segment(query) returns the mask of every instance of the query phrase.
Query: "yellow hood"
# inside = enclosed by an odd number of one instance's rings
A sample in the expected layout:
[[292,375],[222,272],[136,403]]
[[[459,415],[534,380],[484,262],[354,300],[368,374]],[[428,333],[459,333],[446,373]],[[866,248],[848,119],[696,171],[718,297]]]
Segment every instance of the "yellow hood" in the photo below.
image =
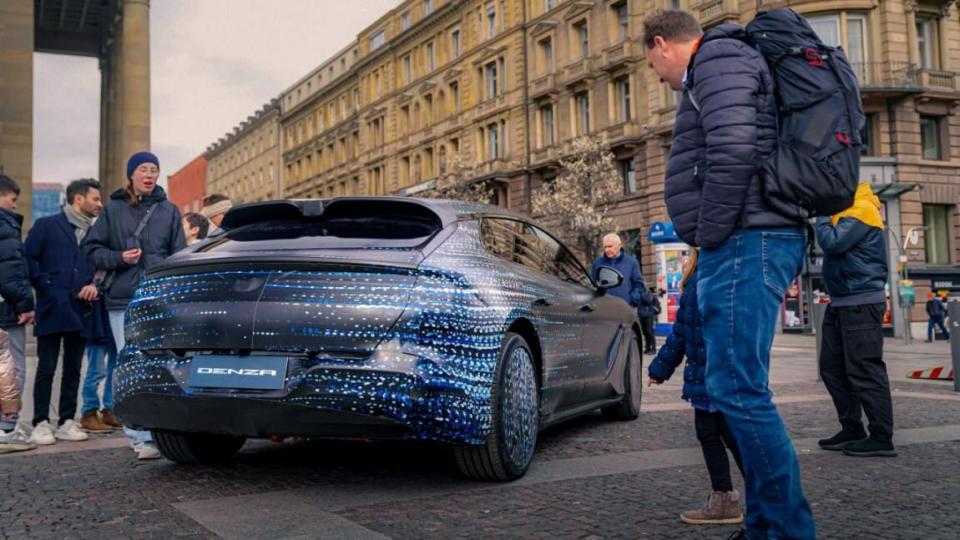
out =
[[872,227],[883,229],[884,227],[883,219],[880,213],[881,204],[879,199],[873,192],[869,183],[860,183],[857,189],[854,202],[852,206],[846,210],[833,216],[832,223],[835,227],[840,219],[849,217],[856,219]]

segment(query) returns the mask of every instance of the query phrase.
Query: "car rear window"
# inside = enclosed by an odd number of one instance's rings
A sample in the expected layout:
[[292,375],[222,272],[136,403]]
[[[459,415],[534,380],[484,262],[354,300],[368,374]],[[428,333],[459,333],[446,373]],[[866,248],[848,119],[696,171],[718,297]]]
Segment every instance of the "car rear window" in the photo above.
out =
[[217,251],[245,251],[253,249],[273,250],[351,248],[355,249],[392,248],[415,248],[429,241],[443,227],[440,218],[428,208],[418,204],[395,201],[377,201],[350,200],[331,202],[319,216],[293,216],[289,211],[275,217],[268,214],[254,217],[243,223],[210,240],[197,250],[202,252]]

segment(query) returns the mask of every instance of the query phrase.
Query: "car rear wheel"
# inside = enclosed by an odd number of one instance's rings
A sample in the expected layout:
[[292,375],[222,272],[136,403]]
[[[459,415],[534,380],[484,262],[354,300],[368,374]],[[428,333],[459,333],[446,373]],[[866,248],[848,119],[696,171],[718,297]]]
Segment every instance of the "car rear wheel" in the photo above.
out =
[[632,333],[624,369],[624,394],[620,402],[602,409],[602,413],[608,418],[616,420],[633,420],[639,417],[642,393],[642,359],[636,334]]
[[533,357],[524,337],[508,332],[499,355],[491,398],[492,410],[492,428],[486,442],[480,445],[455,448],[455,456],[458,467],[465,476],[479,480],[494,481],[508,481],[521,477],[527,471],[535,449],[540,420],[539,409],[539,390]]
[[226,435],[161,431],[153,431],[152,435],[157,447],[166,458],[178,463],[189,464],[216,464],[225,462],[235,455],[244,444],[246,438]]

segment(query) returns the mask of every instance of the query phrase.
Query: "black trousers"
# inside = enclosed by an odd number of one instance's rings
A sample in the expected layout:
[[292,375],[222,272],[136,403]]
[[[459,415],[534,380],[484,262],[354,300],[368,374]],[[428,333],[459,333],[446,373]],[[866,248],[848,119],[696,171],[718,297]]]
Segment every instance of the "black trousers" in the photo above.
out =
[[641,330],[643,334],[644,348],[645,351],[656,351],[656,344],[654,326],[654,318],[650,317],[644,317],[640,319],[641,325]]
[[700,443],[710,478],[713,491],[728,492],[733,490],[729,460],[727,454],[727,448],[731,452],[738,467],[743,475],[743,468],[738,445],[727,425],[724,416],[719,412],[711,412],[695,408],[695,425],[697,437]]
[[59,425],[75,417],[76,412],[81,370],[86,341],[79,332],[66,332],[37,337],[38,366],[34,386],[34,412],[33,425],[35,426],[44,421],[49,421],[49,414],[52,385],[61,350],[61,341],[63,346],[63,365],[61,377],[59,404]]
[[852,433],[863,433],[862,412],[866,413],[871,438],[885,442],[891,441],[893,433],[893,415],[891,393],[885,364],[882,359],[883,347],[882,320],[887,307],[884,303],[857,306],[839,307],[828,306],[823,324],[823,332],[819,365],[822,379],[834,403],[843,430]]

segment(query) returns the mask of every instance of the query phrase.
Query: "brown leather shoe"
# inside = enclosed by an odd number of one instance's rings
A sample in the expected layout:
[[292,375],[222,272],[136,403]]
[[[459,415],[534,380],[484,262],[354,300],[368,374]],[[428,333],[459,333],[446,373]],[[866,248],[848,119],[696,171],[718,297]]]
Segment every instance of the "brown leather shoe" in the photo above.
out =
[[81,428],[86,431],[92,433],[110,433],[113,431],[111,427],[102,422],[97,411],[94,409],[83,414],[81,421]]
[[122,425],[116,418],[111,411],[107,409],[100,410],[100,417],[102,422],[109,427],[116,429],[122,429]]

